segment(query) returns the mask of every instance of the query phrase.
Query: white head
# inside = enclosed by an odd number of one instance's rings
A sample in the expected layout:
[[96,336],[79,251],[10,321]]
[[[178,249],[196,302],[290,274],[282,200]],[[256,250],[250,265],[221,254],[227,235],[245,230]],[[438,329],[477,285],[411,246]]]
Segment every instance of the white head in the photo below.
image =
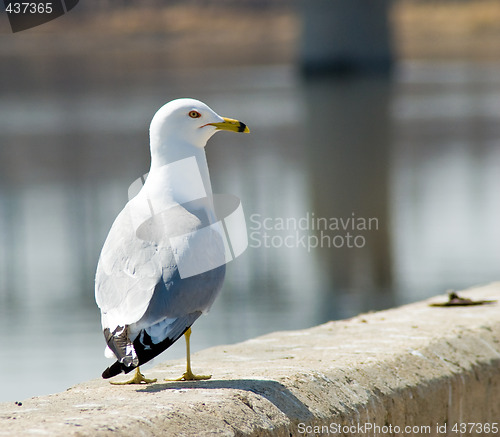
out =
[[150,127],[150,133],[151,149],[152,155],[160,153],[162,155],[168,153],[168,149],[172,147],[195,147],[202,150],[211,136],[219,130],[224,130],[238,132],[249,132],[248,128],[245,124],[238,121],[220,116],[204,103],[195,99],[183,98],[169,102],[159,109],[153,118]]

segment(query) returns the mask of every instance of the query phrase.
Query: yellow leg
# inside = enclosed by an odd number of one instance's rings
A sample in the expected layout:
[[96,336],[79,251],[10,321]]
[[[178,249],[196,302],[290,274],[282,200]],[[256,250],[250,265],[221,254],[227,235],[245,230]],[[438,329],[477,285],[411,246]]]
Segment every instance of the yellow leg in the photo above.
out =
[[190,343],[191,327],[185,333],[186,348],[187,368],[186,372],[178,379],[166,379],[166,381],[182,381],[199,380],[203,380],[210,379],[212,375],[194,375],[191,369],[190,356]]
[[143,374],[140,371],[138,366],[135,370],[135,373],[133,378],[127,381],[121,382],[116,382],[110,381],[111,384],[116,385],[120,385],[137,384],[146,383],[146,384],[155,382],[158,380],[156,379],[149,379],[145,378]]

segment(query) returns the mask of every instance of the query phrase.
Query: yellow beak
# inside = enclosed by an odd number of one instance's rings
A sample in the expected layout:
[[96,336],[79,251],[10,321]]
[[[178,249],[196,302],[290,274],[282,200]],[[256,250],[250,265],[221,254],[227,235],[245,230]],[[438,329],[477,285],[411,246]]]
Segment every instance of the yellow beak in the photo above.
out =
[[237,120],[232,119],[223,117],[224,122],[216,123],[209,123],[208,125],[214,126],[218,130],[223,130],[235,132],[246,133],[250,132],[249,128],[244,123]]

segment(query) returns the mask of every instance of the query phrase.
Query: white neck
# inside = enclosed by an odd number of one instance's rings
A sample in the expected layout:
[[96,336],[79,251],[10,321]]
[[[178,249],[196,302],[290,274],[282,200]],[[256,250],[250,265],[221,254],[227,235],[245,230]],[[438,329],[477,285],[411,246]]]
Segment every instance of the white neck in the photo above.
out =
[[163,209],[176,204],[183,204],[194,199],[200,199],[190,203],[188,210],[193,213],[203,208],[211,223],[215,218],[213,210],[212,190],[208,167],[204,148],[200,148],[187,143],[181,144],[177,141],[175,149],[165,146],[156,148],[152,138],[151,155],[151,168],[143,190],[145,194]]

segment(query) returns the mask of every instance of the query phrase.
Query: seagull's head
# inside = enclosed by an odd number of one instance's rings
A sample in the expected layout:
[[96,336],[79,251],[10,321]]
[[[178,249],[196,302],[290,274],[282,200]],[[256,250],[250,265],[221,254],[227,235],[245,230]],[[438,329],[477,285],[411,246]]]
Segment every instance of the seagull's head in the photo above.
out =
[[153,118],[150,127],[150,136],[152,145],[157,143],[161,147],[168,147],[169,144],[187,144],[192,145],[198,148],[204,148],[209,138],[218,131],[222,130],[249,133],[249,129],[245,124],[240,121],[220,116],[216,113],[208,106],[202,102],[195,99],[183,98],[169,102],[159,109]]

